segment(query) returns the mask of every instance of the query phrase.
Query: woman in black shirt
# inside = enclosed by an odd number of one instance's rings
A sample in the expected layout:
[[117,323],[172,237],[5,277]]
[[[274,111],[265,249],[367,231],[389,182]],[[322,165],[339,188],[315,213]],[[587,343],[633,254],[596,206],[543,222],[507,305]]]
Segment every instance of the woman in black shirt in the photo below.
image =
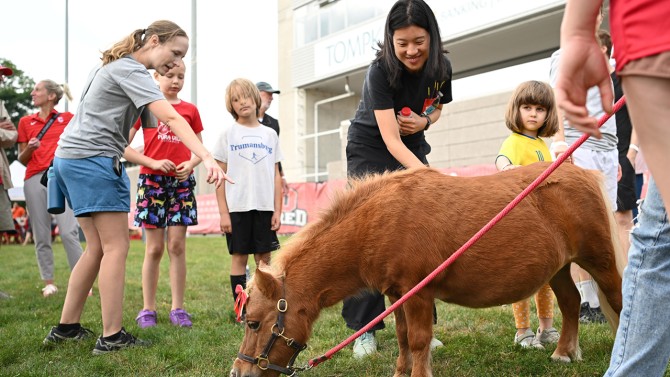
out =
[[[423,0],[400,0],[395,3],[388,15],[385,26],[384,42],[380,42],[376,57],[368,69],[364,83],[361,100],[348,132],[347,157],[347,173],[350,178],[361,177],[369,174],[424,166],[428,164],[426,157],[431,148],[425,139],[425,131],[440,118],[442,105],[452,101],[451,85],[452,69],[443,47],[436,18],[429,6]],[[385,310],[384,297],[378,292],[368,292],[345,300],[342,313],[349,328],[359,330]],[[380,322],[367,333],[358,338],[354,346],[354,356],[359,358],[376,351],[375,330],[384,328],[384,323]],[[401,110],[407,106],[411,111],[408,116],[401,115]],[[431,345],[440,345],[435,338]]]

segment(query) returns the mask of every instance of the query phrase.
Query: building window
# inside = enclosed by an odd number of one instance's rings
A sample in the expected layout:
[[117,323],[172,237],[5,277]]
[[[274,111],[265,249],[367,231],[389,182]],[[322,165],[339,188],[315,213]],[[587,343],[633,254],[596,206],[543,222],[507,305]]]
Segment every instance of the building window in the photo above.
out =
[[370,20],[381,15],[386,15],[395,0],[378,0],[374,1],[352,0],[315,0],[293,10],[295,48],[300,48],[319,39],[345,29]]

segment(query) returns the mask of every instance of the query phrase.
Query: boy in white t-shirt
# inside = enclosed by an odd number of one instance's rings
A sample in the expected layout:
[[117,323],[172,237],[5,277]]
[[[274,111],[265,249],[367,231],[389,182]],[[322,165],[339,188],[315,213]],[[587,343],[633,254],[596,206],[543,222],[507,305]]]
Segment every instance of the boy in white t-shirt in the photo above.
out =
[[276,232],[280,227],[282,184],[278,164],[282,159],[277,132],[270,128],[263,126],[258,120],[258,114],[261,104],[260,94],[255,84],[245,79],[234,79],[226,89],[226,107],[235,119],[235,123],[224,128],[214,148],[212,154],[222,168],[235,183],[223,185],[216,190],[220,216],[220,225],[222,232],[226,234],[228,249],[232,257],[230,277],[233,299],[237,298],[236,285],[246,286],[246,268],[249,254],[253,254],[257,267],[261,261],[269,264],[271,252],[280,248]]

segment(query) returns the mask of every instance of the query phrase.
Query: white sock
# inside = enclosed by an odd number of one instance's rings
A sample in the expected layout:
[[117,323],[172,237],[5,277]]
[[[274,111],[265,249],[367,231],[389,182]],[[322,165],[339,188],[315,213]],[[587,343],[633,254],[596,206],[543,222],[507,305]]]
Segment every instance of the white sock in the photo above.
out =
[[588,301],[585,298],[584,290],[583,286],[583,282],[580,281],[575,283],[577,289],[578,289],[580,296],[580,305]]
[[599,299],[597,294],[598,290],[597,284],[592,280],[587,280],[581,282],[584,295],[582,300],[588,302],[591,308],[596,308],[600,307]]

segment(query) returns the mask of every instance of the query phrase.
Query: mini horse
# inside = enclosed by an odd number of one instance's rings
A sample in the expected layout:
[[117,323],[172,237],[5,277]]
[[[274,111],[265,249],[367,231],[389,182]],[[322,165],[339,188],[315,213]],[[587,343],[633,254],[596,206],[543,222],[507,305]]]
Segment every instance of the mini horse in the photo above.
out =
[[[320,311],[365,288],[375,288],[395,302],[457,250],[547,168],[547,163],[536,164],[489,176],[473,177],[450,177],[428,167],[369,177],[354,183],[352,188],[339,195],[322,217],[296,234],[280,251],[270,270],[258,269],[248,287],[244,338],[230,377],[254,377],[293,373],[292,363],[308,339]],[[432,335],[432,303],[435,298],[471,308],[483,308],[516,302],[531,296],[548,281],[554,291],[563,317],[561,336],[552,359],[569,362],[582,359],[577,337],[580,296],[570,275],[570,264],[574,262],[590,272],[600,288],[601,306],[615,331],[621,308],[621,273],[623,269],[623,254],[618,242],[613,214],[604,197],[601,177],[593,172],[564,163],[482,238],[394,312],[399,350],[395,376],[406,375],[411,368],[411,377],[432,376],[429,345]]]

